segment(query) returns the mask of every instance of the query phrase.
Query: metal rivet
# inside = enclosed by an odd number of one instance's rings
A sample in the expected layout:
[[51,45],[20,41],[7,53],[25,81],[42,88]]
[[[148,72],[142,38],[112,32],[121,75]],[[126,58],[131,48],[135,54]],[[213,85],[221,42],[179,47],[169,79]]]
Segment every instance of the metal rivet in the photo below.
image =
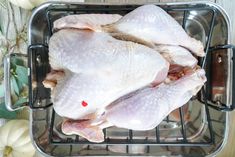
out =
[[220,63],[222,62],[222,57],[223,56],[219,55],[217,57],[217,62]]
[[41,63],[42,60],[40,55],[37,55],[36,60],[38,64],[38,66],[41,66],[42,62]]

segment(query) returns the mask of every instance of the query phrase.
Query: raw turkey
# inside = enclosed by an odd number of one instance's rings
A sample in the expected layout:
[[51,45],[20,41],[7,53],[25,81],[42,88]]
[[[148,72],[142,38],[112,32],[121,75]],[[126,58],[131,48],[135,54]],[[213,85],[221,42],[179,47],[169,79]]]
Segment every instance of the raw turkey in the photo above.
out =
[[198,60],[186,49],[182,47],[178,46],[168,45],[159,45],[154,48],[171,64],[172,65],[178,65],[183,67],[187,67],[194,68],[197,64]]
[[118,74],[131,76],[142,71],[146,71],[143,73],[148,73],[152,76],[151,81],[156,76],[157,72],[163,70],[163,75],[166,75],[168,68],[168,64],[162,56],[158,52],[143,45],[128,41],[124,41],[118,40],[112,37],[106,33],[98,33],[90,31],[82,31],[71,29],[63,29],[51,36],[49,43],[49,58],[51,67],[55,70],[64,69],[70,70],[75,73],[97,73],[100,75],[108,75],[113,72]]
[[203,50],[203,46],[201,42],[187,35],[187,34],[179,23],[168,14],[164,10],[159,7],[155,5],[144,5],[132,11],[124,16],[123,17],[117,14],[92,14],[70,15],[59,19],[54,22],[54,29],[72,28],[81,29],[89,29],[96,32],[109,32],[113,36],[120,39],[133,41],[137,42],[153,47],[160,44],[169,45],[179,45],[188,49],[192,52],[201,57],[205,55]]
[[205,72],[197,66],[197,59],[193,56],[204,56],[203,46],[201,42],[187,35],[183,28],[169,15],[162,9],[154,5],[144,5],[134,10],[122,17],[115,14],[93,14],[73,15],[64,17],[54,22],[54,30],[56,31],[50,39],[49,44],[49,59],[52,70],[47,76],[43,82],[45,87],[52,88],[52,98],[53,106],[57,114],[64,118],[62,125],[62,132],[68,135],[76,134],[81,136],[92,142],[100,142],[104,141],[103,129],[112,126],[140,131],[153,129],[172,111],[188,102],[192,96],[196,94],[201,88],[206,80]]
[[99,32],[100,31],[102,30],[101,25],[104,25],[116,22],[117,21],[121,18],[121,16],[117,14],[81,14],[79,15],[72,15],[66,16],[57,20],[53,23],[54,27],[53,25],[54,30],[62,29],[67,28],[73,28],[84,29],[88,29]]
[[192,52],[199,56],[204,56],[203,46],[201,42],[187,35],[187,34],[179,23],[168,14],[164,10],[159,7],[155,5],[144,5],[132,11],[121,18],[121,19],[114,23],[103,26],[104,30],[122,39],[128,38],[128,40],[131,40],[146,44],[146,43],[150,43],[154,48],[154,45],[158,44],[175,45],[179,45],[188,49]]
[[[120,97],[138,89],[153,84],[158,84],[165,80],[169,68],[169,64],[157,51],[140,44],[128,41],[121,41],[114,38],[105,33],[98,33],[90,31],[83,31],[71,29],[63,29],[54,34],[50,40],[49,49],[50,64],[54,70],[59,70],[63,69],[65,71],[65,75],[64,79],[60,79],[53,91],[52,99],[55,111],[61,116],[73,119],[79,119],[100,109],[101,110],[112,102]],[[57,80],[54,78],[46,79],[49,80]],[[83,105],[87,104],[85,108]]]
[[[147,88],[135,94],[129,98],[123,100],[119,100],[115,103],[108,106],[106,116],[108,121],[118,127],[131,129],[136,130],[149,130],[155,128],[169,113],[175,109],[180,107],[189,101],[192,96],[197,94],[197,93],[201,88],[204,84],[206,80],[204,70],[200,69],[195,72],[176,81],[170,84],[162,84],[155,88]],[[128,121],[128,124],[125,122]]]
[[138,90],[115,101],[106,107],[105,114],[93,120],[76,121],[68,120],[64,121],[62,125],[62,131],[66,134],[77,134],[87,139],[92,142],[101,142],[105,139],[102,130],[102,129],[111,126],[115,126],[117,127],[135,130],[149,130],[154,128],[172,111],[188,102],[192,96],[196,94],[202,87],[206,80],[205,73],[203,69],[199,69],[194,72],[185,76],[178,80],[169,84],[162,84],[154,88],[148,87],[142,90]]

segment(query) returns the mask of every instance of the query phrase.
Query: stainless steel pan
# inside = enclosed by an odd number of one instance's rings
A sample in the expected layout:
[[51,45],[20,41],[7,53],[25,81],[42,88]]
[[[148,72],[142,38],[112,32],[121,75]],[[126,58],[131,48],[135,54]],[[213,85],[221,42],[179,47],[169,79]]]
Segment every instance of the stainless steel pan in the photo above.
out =
[[[232,95],[234,90],[233,78],[233,73],[232,47],[230,40],[230,21],[227,15],[223,9],[215,4],[211,3],[194,2],[188,3],[166,3],[156,4],[163,8],[179,22],[191,36],[202,41],[205,47],[206,57],[200,60],[199,64],[205,69],[208,81],[198,95],[191,100],[183,107],[178,110],[179,116],[178,120],[169,115],[157,128],[149,131],[135,131],[117,128],[109,128],[105,130],[106,139],[104,143],[98,144],[91,143],[78,136],[68,136],[63,134],[60,129],[61,119],[53,110],[52,103],[50,97],[50,90],[43,87],[42,81],[50,70],[48,58],[48,41],[53,32],[53,21],[69,14],[98,13],[112,13],[125,14],[130,11],[139,6],[141,4],[120,4],[116,5],[106,4],[90,4],[78,3],[48,2],[35,9],[30,20],[28,34],[29,45],[27,58],[29,73],[29,101],[26,106],[31,107],[30,116],[30,121],[31,137],[36,148],[45,155],[56,156],[86,156],[93,155],[97,156],[108,155],[126,155],[175,156],[179,155],[188,156],[203,156],[216,154],[223,146],[227,139],[229,121],[228,120],[229,113],[224,111],[233,110],[234,106]],[[6,105],[8,109],[13,110],[19,108],[12,104],[10,92],[11,86],[9,79],[10,77],[10,62],[13,57],[23,57],[16,54],[12,54],[6,57],[5,62]]]

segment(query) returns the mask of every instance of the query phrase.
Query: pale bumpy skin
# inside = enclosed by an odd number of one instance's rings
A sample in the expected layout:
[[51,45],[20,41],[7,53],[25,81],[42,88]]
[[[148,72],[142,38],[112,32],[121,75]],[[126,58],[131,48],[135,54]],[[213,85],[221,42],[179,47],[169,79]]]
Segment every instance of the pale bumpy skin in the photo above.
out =
[[165,84],[163,83],[157,87],[152,88],[148,87],[137,91],[116,101],[114,101],[111,105],[107,106],[103,115],[99,116],[98,115],[96,119],[92,119],[87,121],[73,121],[67,120],[62,123],[62,131],[66,134],[76,134],[81,136],[92,142],[96,142],[98,143],[104,141],[104,135],[102,129],[112,126],[129,129],[136,130],[150,130],[154,128],[172,111],[188,102],[193,95],[196,95],[206,81],[205,70],[199,69],[194,72],[183,77],[176,81],[169,84]]
[[172,65],[174,64],[179,65],[183,67],[188,67],[192,68],[196,66],[198,62],[198,60],[186,49],[180,46],[166,45],[159,45],[154,48],[167,60]]
[[[74,19],[70,20],[62,20],[63,26],[54,29],[63,29],[54,34],[50,41],[50,63],[55,70],[66,69],[66,77],[59,81],[53,92],[53,98],[55,110],[59,115],[73,119],[80,119],[98,111],[106,111],[104,115],[100,116],[93,115],[93,117],[86,121],[64,121],[62,124],[62,131],[66,134],[77,134],[87,139],[92,142],[102,142],[104,139],[102,129],[113,125],[118,127],[136,130],[148,130],[157,126],[170,112],[186,103],[202,86],[206,80],[205,75],[203,70],[197,70],[194,74],[186,76],[173,83],[167,84],[162,84],[157,87],[152,88],[148,87],[142,90],[138,90],[156,80],[158,85],[164,79],[169,67],[168,63],[164,64],[158,63],[149,65],[143,64],[155,59],[148,49],[148,55],[142,53],[146,52],[146,47],[140,49],[138,44],[117,40],[109,36],[117,33],[129,35],[130,41],[136,41],[135,37],[143,40],[154,45],[154,47],[159,44],[174,45],[176,49],[183,52],[183,56],[193,60],[184,64],[193,67],[195,59],[177,45],[183,46],[199,56],[204,56],[202,43],[188,36],[179,24],[170,16],[166,12],[154,5],[145,5],[131,12],[117,22],[110,25],[111,21],[102,23],[97,22],[96,18],[91,18],[87,21],[73,23]],[[163,51],[162,55],[170,60],[170,62],[180,64],[180,58],[181,54],[173,48],[165,47],[164,49],[157,47]],[[135,90],[139,91],[127,98],[125,95]],[[89,104],[85,107],[81,106],[84,100]],[[78,28],[77,30],[65,29],[66,28]],[[70,70],[76,74],[70,74]],[[148,56],[149,59],[142,60]],[[154,51],[158,56],[158,51]],[[88,32],[86,29],[93,30]],[[150,77],[149,70],[152,72]],[[107,31],[107,34],[101,31]],[[112,105],[105,107],[111,103]],[[141,57],[135,57],[136,55]]]
[[[61,116],[73,119],[78,119],[90,113],[92,113],[104,108],[106,106],[120,97],[145,86],[149,85],[154,81],[156,85],[166,79],[169,68],[169,63],[156,51],[143,45],[138,44],[131,42],[117,40],[105,33],[99,33],[87,31],[81,31],[68,29],[64,29],[54,34],[50,41],[49,49],[50,63],[53,69],[63,69],[67,70],[65,79],[58,80],[58,83],[53,90],[52,100],[55,111]],[[81,106],[83,101],[89,104],[85,107]]]
[[205,74],[204,70],[200,69],[194,73],[190,75],[182,77],[182,78],[170,84],[162,84],[157,87],[153,88],[147,88],[139,92],[128,98],[123,100],[119,100],[108,106],[106,113],[106,120],[115,126],[122,128],[137,130],[149,130],[155,128],[169,113],[175,109],[180,107],[189,101],[191,97],[197,93],[202,87],[206,80]]
[[194,53],[198,56],[204,56],[204,50],[203,46],[201,42],[187,35],[187,34],[179,23],[168,14],[164,10],[159,7],[155,5],[144,5],[132,11],[124,16],[119,20],[115,23],[103,28],[110,32],[115,33],[120,32],[150,43],[157,44],[179,45],[188,49]]
[[[81,30],[67,29],[63,29],[56,33],[50,38],[49,45],[49,59],[51,67],[55,70],[66,69],[71,71],[75,73],[95,73],[99,71],[103,71],[107,75],[113,71],[117,71],[124,70],[122,74],[128,75],[132,75],[133,72],[139,72],[134,70],[138,70],[147,71],[143,68],[147,68],[161,70],[162,67],[166,67],[169,65],[162,56],[157,52],[152,49],[142,45],[133,42],[117,40],[106,33],[98,33],[89,31]],[[153,67],[149,68],[151,64]]]
[[64,17],[57,20],[53,23],[53,29],[57,30],[60,29],[68,28],[85,29],[89,29],[97,32],[101,31],[101,25],[105,25],[108,24],[113,23],[119,20],[122,16],[117,14],[81,14],[77,15],[69,15]]

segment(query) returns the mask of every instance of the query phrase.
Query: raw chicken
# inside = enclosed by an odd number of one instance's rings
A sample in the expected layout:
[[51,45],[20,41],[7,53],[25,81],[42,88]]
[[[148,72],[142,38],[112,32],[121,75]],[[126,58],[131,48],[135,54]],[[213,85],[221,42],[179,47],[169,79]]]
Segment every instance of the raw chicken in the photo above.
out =
[[[204,70],[201,69],[190,75],[184,77],[170,84],[166,85],[167,84],[162,84],[155,88],[147,88],[134,95],[129,98],[122,100],[119,99],[116,103],[111,104],[107,109],[106,117],[108,121],[118,127],[126,128],[136,130],[148,130],[152,129],[158,125],[169,113],[175,109],[180,107],[189,101],[192,96],[196,94],[202,87],[206,80],[205,74]],[[128,121],[128,123],[125,122]]]
[[[147,88],[128,98],[122,100],[120,99],[112,104],[107,108],[106,119],[112,124],[118,127],[136,130],[149,130],[155,128],[169,113],[175,109],[180,107],[189,101],[192,96],[196,94],[202,87],[206,80],[205,74],[204,70],[200,69],[194,73],[186,76],[170,84],[166,85],[167,84],[162,84],[157,87],[153,88]],[[128,123],[125,122],[128,121]]]
[[[121,41],[114,38],[105,33],[99,33],[88,31],[84,31],[69,29],[63,29],[53,35],[50,41],[49,49],[50,63],[53,69],[58,70],[62,69],[66,71],[64,79],[58,81],[56,86],[53,90],[52,98],[54,109],[60,116],[75,119],[79,119],[91,113],[101,110],[112,102],[120,97],[138,89],[149,85],[152,83],[156,85],[164,81],[167,75],[169,67],[169,63],[156,51],[143,45],[142,45],[127,41]],[[50,85],[50,80],[57,80],[49,75],[44,82],[44,86],[48,87],[48,82]]]
[[[42,82],[45,88],[49,88],[53,89],[56,85],[58,81],[64,79],[65,73],[64,75],[64,71],[58,71],[54,70],[50,72],[47,76],[43,82]],[[36,88],[36,85],[35,86]]]
[[122,128],[137,130],[149,130],[154,128],[172,111],[188,102],[192,96],[196,94],[202,87],[206,80],[205,73],[203,69],[199,69],[192,73],[187,75],[176,81],[169,84],[162,84],[157,87],[153,88],[148,87],[142,90],[139,90],[113,102],[113,103],[106,108],[105,113],[99,117],[93,120],[79,121],[75,121],[67,120],[63,122],[62,127],[62,131],[66,134],[77,134],[87,139],[92,142],[102,142],[104,139],[102,129],[110,126],[114,126]]
[[61,128],[63,133],[65,133],[67,135],[73,135],[75,134],[85,138],[91,142],[94,142],[99,143],[104,141],[104,134],[102,129],[104,129],[97,126],[92,126],[90,120],[74,120],[68,119],[63,122]]
[[154,48],[167,60],[172,65],[178,65],[183,67],[187,67],[194,68],[197,64],[198,61],[197,60],[188,50],[184,48],[179,46],[165,45],[159,45]]
[[117,14],[90,14],[70,15],[59,19],[54,22],[54,30],[69,28],[84,29],[89,29],[93,31],[98,32],[106,31],[110,33],[114,36],[122,39],[126,39],[137,42],[143,43],[146,45],[162,44],[173,45],[180,45],[187,48],[199,56],[204,56],[203,46],[201,42],[194,39],[188,36],[181,26],[169,15],[165,11],[158,7],[154,5],[145,5],[136,9],[123,17]]
[[153,78],[157,76],[158,72],[162,71],[163,79],[162,77],[159,81],[163,80],[167,73],[168,67],[169,66],[166,60],[156,51],[143,45],[128,41],[124,41],[118,40],[112,37],[105,33],[98,33],[90,31],[69,29],[63,29],[51,36],[49,43],[49,58],[51,67],[55,70],[66,69],[71,71],[75,73],[87,73],[93,74],[104,75],[108,79],[111,74],[115,73],[120,77],[126,77],[127,81],[129,76],[135,78],[134,74],[141,77],[146,75],[147,77],[151,76],[150,80],[145,82],[153,81]]
[[109,24],[105,26],[103,26],[104,30],[122,39],[128,38],[128,40],[136,41],[144,44],[149,43],[154,47],[154,45],[158,44],[175,45],[179,45],[184,47],[188,49],[194,53],[198,56],[204,56],[203,46],[201,42],[193,38],[189,37],[179,23],[175,20],[161,8],[155,5],[144,5],[132,11],[124,16],[119,20],[113,24]]
[[62,124],[62,132],[68,135],[75,134],[82,136],[92,142],[100,142],[104,141],[104,135],[102,129],[112,126],[135,130],[149,130],[154,128],[172,111],[188,102],[192,96],[196,94],[201,88],[206,80],[204,70],[200,69],[196,66],[197,60],[190,52],[198,56],[204,56],[203,46],[201,42],[188,36],[181,26],[169,15],[162,9],[154,5],[144,5],[127,14],[123,18],[119,15],[95,14],[73,15],[62,18],[54,22],[54,29],[58,31],[50,38],[49,45],[49,60],[53,71],[48,75],[43,83],[47,87],[53,87],[52,94],[53,106],[57,114],[66,118]]
[[119,20],[122,16],[121,16],[117,14],[81,14],[79,15],[71,15],[61,18],[57,20],[52,24],[54,25],[53,27],[55,30],[67,28],[88,29],[98,32],[102,30],[101,25],[104,25],[113,23]]

